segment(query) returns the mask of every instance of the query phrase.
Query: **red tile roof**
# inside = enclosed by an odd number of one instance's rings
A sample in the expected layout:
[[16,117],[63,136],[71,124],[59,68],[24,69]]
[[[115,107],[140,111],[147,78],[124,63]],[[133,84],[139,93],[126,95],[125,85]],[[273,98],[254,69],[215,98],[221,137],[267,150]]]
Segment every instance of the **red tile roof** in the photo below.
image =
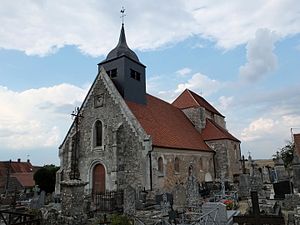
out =
[[187,89],[181,93],[174,101],[172,104],[173,105],[178,108],[182,109],[194,107],[202,107],[214,114],[224,117],[220,112],[219,112],[209,103],[202,97],[188,89]]
[[133,102],[126,101],[128,106],[140,123],[143,128],[147,134],[151,135],[152,139],[153,145],[159,147],[174,148],[185,149],[198,150],[211,151],[211,149],[206,145],[201,136],[181,110],[166,102],[162,100],[147,94],[147,105],[138,104]]
[[0,183],[0,187],[4,187],[5,186],[8,168],[9,168],[10,177],[14,178],[15,179],[24,187],[30,187],[34,186],[33,173],[33,167],[31,163],[29,162],[8,161],[7,161],[0,161],[0,177],[4,178],[3,179]]
[[225,129],[218,125],[217,123],[210,119],[206,119],[206,125],[204,129],[202,131],[202,136],[205,141],[214,140],[227,139],[235,141],[240,142],[239,140],[232,135]]
[[297,154],[298,154],[299,157],[300,155],[300,134],[294,134],[294,142]]
[[33,167],[30,162],[11,162],[11,170],[13,173],[17,173],[32,172]]
[[10,175],[13,177],[15,177],[24,188],[33,187],[35,186],[35,182],[33,178],[33,174],[32,172],[30,173],[14,173]]

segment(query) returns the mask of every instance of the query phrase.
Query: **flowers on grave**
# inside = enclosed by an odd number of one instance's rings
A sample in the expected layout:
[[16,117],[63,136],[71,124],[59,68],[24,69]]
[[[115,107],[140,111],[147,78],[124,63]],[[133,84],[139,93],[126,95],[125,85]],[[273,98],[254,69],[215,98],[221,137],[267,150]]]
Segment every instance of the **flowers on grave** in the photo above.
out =
[[228,210],[232,210],[234,207],[234,201],[230,199],[225,199],[221,202],[226,205],[226,209]]

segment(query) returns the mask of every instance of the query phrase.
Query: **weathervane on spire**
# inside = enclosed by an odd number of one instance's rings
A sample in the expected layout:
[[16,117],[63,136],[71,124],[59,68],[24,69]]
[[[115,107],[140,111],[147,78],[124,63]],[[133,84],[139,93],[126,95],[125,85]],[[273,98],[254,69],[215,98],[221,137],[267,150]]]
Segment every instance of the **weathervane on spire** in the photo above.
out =
[[124,17],[126,16],[125,11],[125,9],[122,5],[122,9],[120,10],[121,16],[120,17],[122,20],[122,25],[124,25]]

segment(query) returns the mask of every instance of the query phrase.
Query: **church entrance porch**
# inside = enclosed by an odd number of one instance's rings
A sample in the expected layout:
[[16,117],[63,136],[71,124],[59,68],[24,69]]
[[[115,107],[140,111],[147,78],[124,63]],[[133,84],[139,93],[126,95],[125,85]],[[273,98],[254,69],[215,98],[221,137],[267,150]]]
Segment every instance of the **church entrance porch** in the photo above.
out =
[[92,176],[92,192],[93,194],[100,193],[104,193],[106,189],[105,180],[106,182],[106,175],[105,168],[102,164],[98,164],[94,166]]

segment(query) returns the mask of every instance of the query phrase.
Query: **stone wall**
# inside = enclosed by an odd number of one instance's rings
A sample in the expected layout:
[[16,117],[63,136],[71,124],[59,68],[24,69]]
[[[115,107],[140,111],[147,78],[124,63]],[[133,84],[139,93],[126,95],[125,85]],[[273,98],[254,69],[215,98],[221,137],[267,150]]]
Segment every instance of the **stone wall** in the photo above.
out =
[[[145,160],[148,152],[151,148],[151,141],[139,124],[135,122],[135,118],[118,92],[111,81],[103,71],[97,77],[80,110],[82,117],[79,125],[80,135],[79,168],[81,180],[88,182],[86,189],[88,193],[92,188],[92,173],[94,166],[100,163],[105,167],[106,185],[106,190],[115,190],[123,187],[130,183],[133,186],[141,186],[149,189],[149,176],[147,176]],[[60,149],[61,169],[61,180],[67,180],[70,169],[70,160],[72,149],[72,136],[74,132],[74,127],[72,127]],[[103,135],[102,146],[94,147],[94,125],[97,120],[101,120],[103,127]],[[101,96],[101,104],[96,105],[95,100]]]
[[225,118],[219,115],[215,114],[213,116],[213,120],[220,126],[225,129],[226,129],[226,123]]
[[198,107],[196,108],[192,108],[182,109],[183,112],[188,118],[199,132],[200,132],[205,128],[206,120],[205,113],[205,109],[202,107]]
[[239,142],[223,139],[225,140],[221,140],[207,141],[206,142],[216,153],[215,158],[216,174],[216,178],[221,178],[222,172],[226,179],[233,181],[233,175],[242,173],[241,172],[241,167],[239,159],[240,160],[241,159],[240,146]]
[[[152,153],[153,189],[159,192],[171,192],[176,184],[186,184],[187,179],[189,175],[189,167],[192,166],[192,173],[200,183],[205,181],[205,174],[208,173],[214,178],[213,152],[192,151],[186,150],[167,149],[159,148],[154,148]],[[158,160],[159,156],[163,158],[163,164],[164,168],[163,173],[158,171]],[[179,171],[175,171],[174,165],[176,156],[179,160]]]

